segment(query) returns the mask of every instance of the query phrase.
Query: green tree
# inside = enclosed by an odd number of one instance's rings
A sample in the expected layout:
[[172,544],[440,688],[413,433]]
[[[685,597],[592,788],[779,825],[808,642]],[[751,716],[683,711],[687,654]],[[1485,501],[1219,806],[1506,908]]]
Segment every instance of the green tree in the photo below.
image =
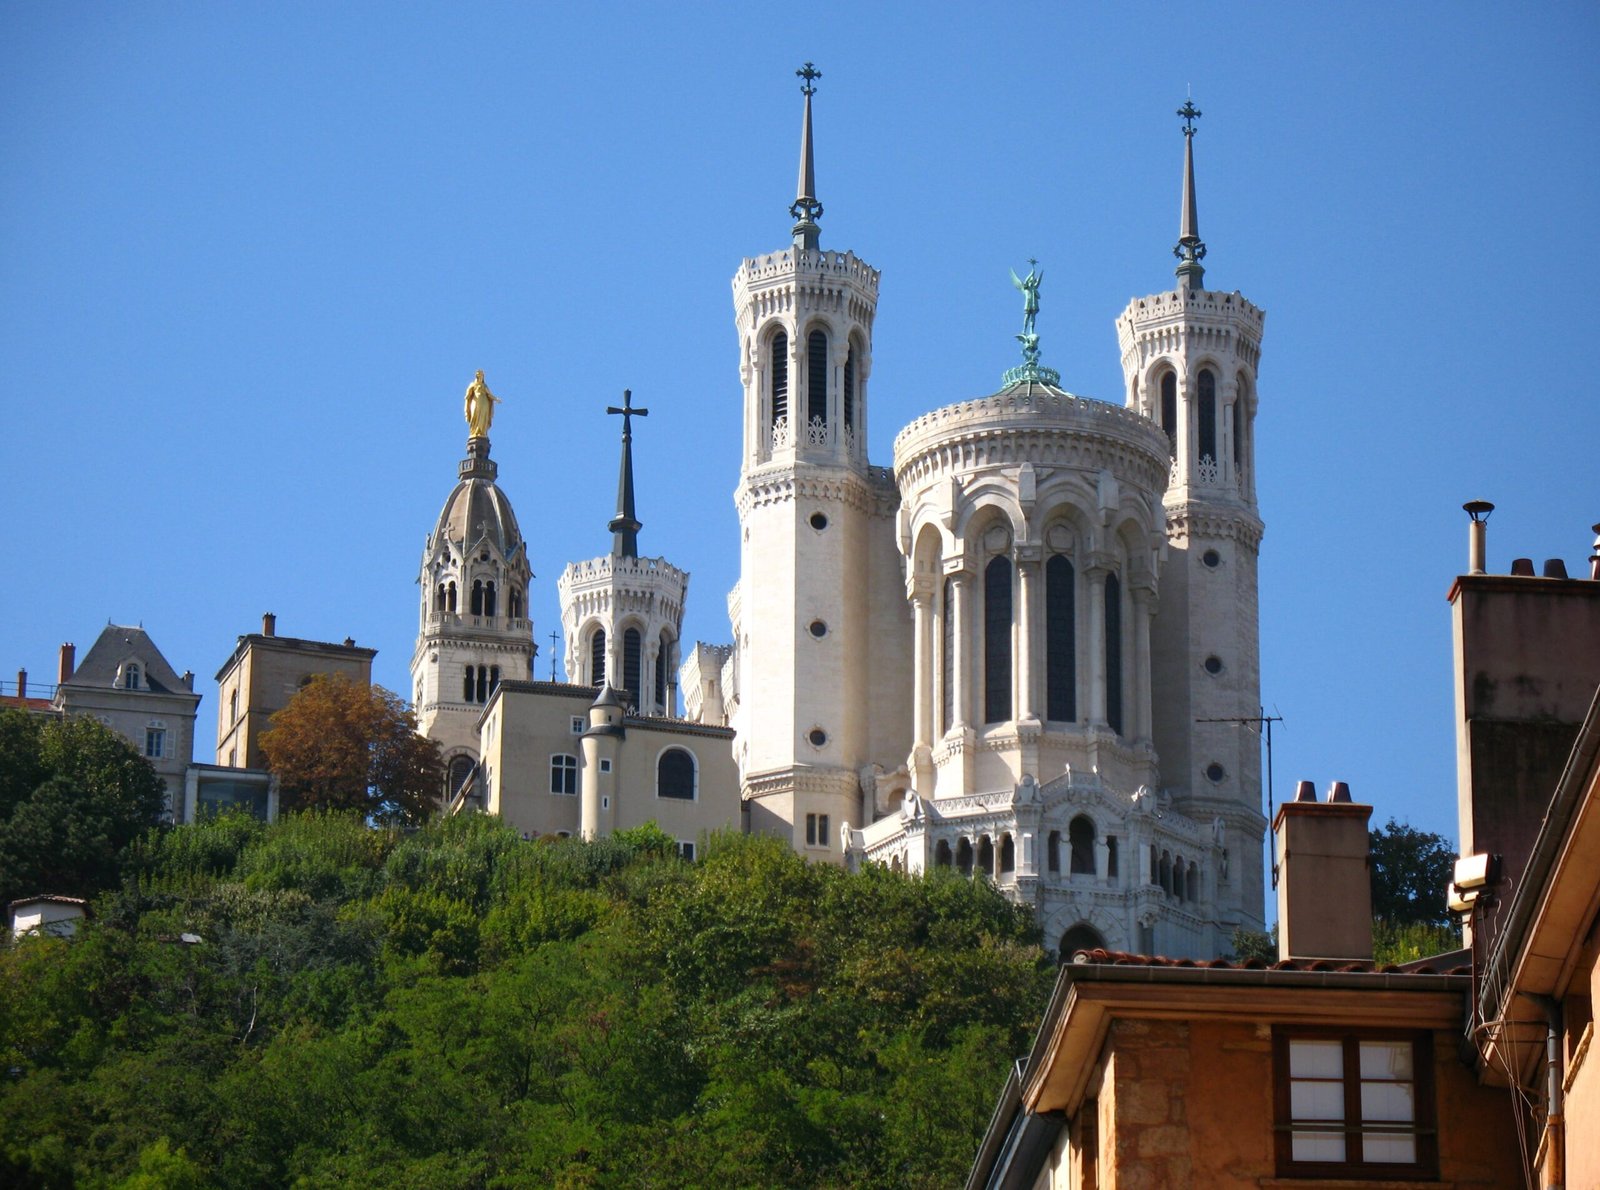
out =
[[165,803],[165,785],[147,762],[126,740],[94,719],[79,717],[43,720],[21,711],[0,710],[0,903],[37,892],[89,896],[118,884],[132,844],[154,823]]
[[271,729],[260,740],[267,767],[279,777],[281,805],[287,811],[307,808],[353,810],[380,822],[421,823],[436,806],[445,779],[437,743],[417,734],[415,717],[399,697],[379,686],[362,686],[344,675],[318,675],[271,719]]
[[1450,924],[1446,901],[1447,886],[1452,877],[1456,853],[1449,840],[1438,834],[1419,830],[1391,818],[1384,826],[1370,832],[1372,883],[1372,907],[1374,917],[1398,925],[1421,923],[1443,926]]

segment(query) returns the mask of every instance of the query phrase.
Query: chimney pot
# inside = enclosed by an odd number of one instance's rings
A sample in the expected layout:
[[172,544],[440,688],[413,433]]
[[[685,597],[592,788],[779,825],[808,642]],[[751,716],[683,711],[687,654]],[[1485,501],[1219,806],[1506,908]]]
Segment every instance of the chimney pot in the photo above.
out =
[[25,700],[27,696],[27,670],[24,668],[20,668],[17,675],[17,696],[20,701]]
[[263,613],[262,622],[262,633],[264,636],[271,637],[275,636],[275,630],[276,618],[275,613]]
[[1543,577],[1565,579],[1569,577],[1563,559],[1557,558],[1546,559],[1543,568]]
[[355,642],[353,637],[346,636],[343,642],[344,647],[351,648],[355,646]]
[[1348,784],[1341,781],[1335,781],[1330,786],[1325,800],[1330,804],[1351,804],[1352,800]]
[[1535,573],[1532,558],[1518,558],[1513,560],[1511,571],[1512,576],[1527,577],[1533,577]]
[[185,688],[192,691],[194,686],[194,674],[192,670],[187,670],[182,674],[181,679]]
[[68,642],[60,646],[58,669],[58,685],[68,683],[71,679],[75,669],[75,644]]
[[1462,506],[1469,516],[1469,573],[1480,574],[1485,572],[1486,546],[1486,526],[1489,515],[1494,509],[1494,505],[1488,501],[1472,500]]
[[1308,802],[1313,803],[1317,801],[1314,781],[1304,780],[1298,782],[1294,802]]

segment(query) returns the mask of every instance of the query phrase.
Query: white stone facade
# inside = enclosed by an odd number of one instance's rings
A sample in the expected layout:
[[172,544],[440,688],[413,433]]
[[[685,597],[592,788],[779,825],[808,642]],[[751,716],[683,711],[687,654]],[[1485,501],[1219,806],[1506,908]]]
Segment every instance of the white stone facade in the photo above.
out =
[[558,581],[568,682],[595,687],[607,681],[627,693],[629,705],[641,714],[671,715],[676,713],[679,659],[678,650],[689,575],[661,558],[640,558],[613,554],[567,565]]

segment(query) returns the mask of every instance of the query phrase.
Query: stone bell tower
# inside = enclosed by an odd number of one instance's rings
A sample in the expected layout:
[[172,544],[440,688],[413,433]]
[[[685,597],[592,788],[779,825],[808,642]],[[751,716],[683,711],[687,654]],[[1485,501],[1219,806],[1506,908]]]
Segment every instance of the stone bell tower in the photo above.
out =
[[1181,110],[1185,148],[1175,290],[1133,300],[1116,322],[1129,406],[1148,416],[1166,433],[1173,462],[1165,502],[1168,551],[1152,633],[1153,729],[1163,783],[1181,814],[1215,825],[1230,858],[1217,888],[1223,919],[1259,928],[1263,918],[1261,849],[1266,825],[1261,810],[1258,555],[1263,529],[1255,497],[1254,428],[1264,312],[1239,294],[1208,290],[1203,285],[1206,247],[1199,237],[1193,147],[1197,110],[1187,101]]
[[894,540],[898,494],[887,470],[869,465],[866,452],[868,389],[879,273],[852,253],[820,249],[812,138],[812,101],[820,75],[809,62],[799,72],[804,100],[798,195],[791,208],[793,243],[785,250],[745,260],[732,280],[743,386],[744,452],[736,500],[741,526],[741,580],[729,600],[738,657],[737,758],[753,829],[785,833],[800,851],[820,859],[843,859],[838,831],[845,822],[862,822],[861,770],[875,764],[889,769],[903,762],[910,740],[909,622]]
[[465,414],[469,428],[466,457],[458,464],[459,477],[425,543],[420,572],[420,626],[410,669],[419,731],[440,744],[447,771],[447,799],[474,795],[479,749],[477,721],[492,690],[503,679],[530,679],[535,651],[526,597],[533,574],[511,503],[497,484],[498,465],[490,459],[489,429],[498,399],[491,393],[480,370],[465,394]]

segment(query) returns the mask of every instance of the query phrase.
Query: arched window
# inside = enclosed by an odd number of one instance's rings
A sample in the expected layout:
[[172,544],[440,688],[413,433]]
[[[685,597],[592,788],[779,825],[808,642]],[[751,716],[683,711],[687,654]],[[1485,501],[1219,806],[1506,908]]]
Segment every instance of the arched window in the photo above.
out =
[[979,869],[992,877],[995,872],[995,858],[993,842],[988,835],[980,837],[977,860]]
[[1217,403],[1215,374],[1208,369],[1201,369],[1198,378],[1198,440],[1200,461],[1217,461]]
[[230,692],[229,700],[230,712],[230,723],[237,722],[239,715],[239,693],[236,688]]
[[624,631],[623,652],[623,685],[635,706],[642,700],[641,682],[641,668],[642,660],[641,635],[637,628],[630,627]]
[[489,690],[489,667],[478,666],[476,676],[476,702],[483,703],[487,701]]
[[1195,901],[1201,899],[1200,895],[1199,876],[1197,865],[1192,861],[1188,864],[1185,884],[1188,900]]
[[1075,954],[1080,952],[1106,949],[1105,941],[1098,931],[1086,923],[1079,923],[1064,933],[1060,945],[1060,957],[1063,962],[1070,962]]
[[136,690],[140,688],[140,667],[138,663],[129,661],[125,666],[123,676],[123,688],[131,690]]
[[484,614],[484,592],[482,580],[475,579],[472,587],[470,601],[470,614],[477,616]]
[[458,604],[457,591],[457,584],[452,580],[447,587],[447,606],[446,610],[451,613],[456,613]]
[[1186,870],[1183,857],[1180,852],[1175,859],[1173,869],[1173,892],[1177,899],[1181,901],[1188,899],[1186,888]]
[[1119,578],[1115,573],[1107,575],[1104,586],[1105,609],[1105,695],[1107,724],[1120,736],[1123,727],[1122,620]]
[[1061,869],[1061,833],[1057,830],[1053,830],[1048,834],[1047,849],[1047,867],[1050,872],[1059,873]]
[[672,709],[667,704],[667,674],[671,663],[670,640],[664,632],[659,640],[655,660],[654,707],[662,713],[670,713]]
[[963,875],[971,876],[973,870],[974,860],[973,848],[970,840],[964,837],[958,841],[956,852],[956,866]]
[[1070,867],[1070,874],[1094,875],[1096,871],[1094,849],[1096,834],[1094,824],[1087,816],[1079,815],[1069,823]]
[[953,591],[953,581],[947,577],[942,584],[940,610],[941,651],[940,664],[940,710],[942,730],[947,731],[953,726],[954,712],[954,661],[955,633]]
[[508,614],[511,619],[523,619],[522,592],[518,587],[512,587],[509,593],[508,608]]
[[483,615],[491,617],[496,614],[496,585],[492,580],[485,583]]
[[934,861],[936,866],[949,867],[953,865],[953,854],[948,840],[940,839],[936,844]]
[[1244,467],[1244,423],[1246,416],[1245,385],[1241,376],[1236,383],[1236,395],[1232,407],[1232,459],[1236,473],[1242,474]]
[[787,334],[780,330],[771,339],[770,357],[771,416],[774,425],[788,416],[788,398],[789,388],[788,365],[789,348]]
[[491,692],[498,687],[500,679],[500,674],[498,666],[491,666],[489,672],[489,688]]
[[1075,577],[1073,565],[1064,555],[1055,554],[1048,559],[1045,569],[1047,719],[1068,723],[1076,720],[1075,611]]
[[1170,451],[1175,454],[1177,449],[1176,442],[1178,421],[1177,406],[1177,381],[1175,372],[1168,371],[1162,376],[1160,384],[1160,425],[1169,438]]
[[1149,868],[1149,883],[1153,885],[1159,884],[1159,865],[1157,847],[1152,843],[1148,848]]
[[1008,833],[1002,836],[999,863],[1001,873],[1010,873],[1015,871],[1015,848],[1012,836]]
[[1108,878],[1116,879],[1119,875],[1118,852],[1118,838],[1108,835],[1105,840],[1107,849],[1107,867],[1106,874]]
[[828,340],[825,332],[819,329],[810,332],[807,342],[807,423],[824,422],[828,420],[827,390],[828,368]]
[[844,387],[842,396],[843,410],[843,420],[847,429],[853,430],[855,426],[856,390],[856,347],[852,341],[848,348],[844,373]]
[[1171,893],[1173,889],[1172,876],[1172,865],[1170,853],[1163,851],[1160,856],[1158,871],[1158,882],[1164,891]]
[[463,687],[463,701],[472,702],[475,698],[475,667],[469,664],[465,669]]
[[442,581],[437,585],[436,592],[435,610],[441,612],[446,611],[446,586]]
[[694,756],[686,749],[674,747],[663,751],[657,762],[657,797],[694,801],[696,794],[696,766]]
[[475,763],[470,756],[458,755],[449,762],[447,773],[447,786],[446,790],[447,800],[453,800],[475,773]]
[[604,629],[597,628],[591,638],[590,647],[591,683],[596,686],[600,686],[605,683],[606,675],[606,635]]
[[1011,718],[1011,677],[1012,577],[1010,560],[1002,555],[990,560],[985,569],[984,644],[984,707],[986,723],[1003,722]]

